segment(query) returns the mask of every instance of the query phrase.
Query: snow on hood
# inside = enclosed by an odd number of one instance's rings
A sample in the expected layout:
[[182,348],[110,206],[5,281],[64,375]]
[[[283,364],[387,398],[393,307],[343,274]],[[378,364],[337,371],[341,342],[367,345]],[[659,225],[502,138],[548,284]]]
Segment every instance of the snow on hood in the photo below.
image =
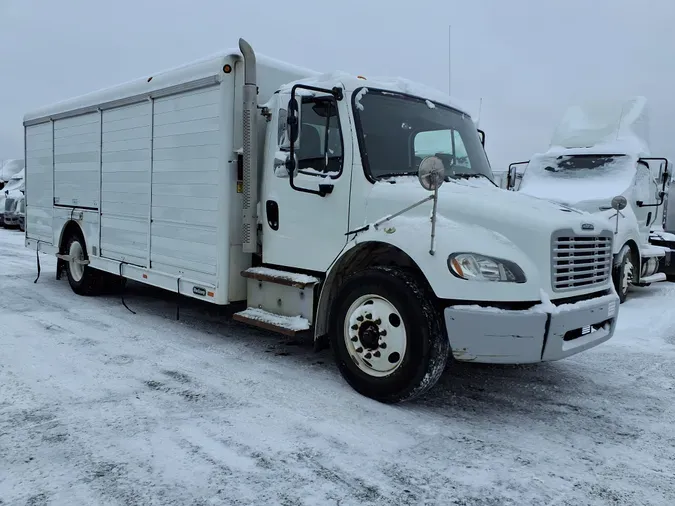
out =
[[11,178],[20,172],[24,169],[25,164],[23,159],[9,159],[2,164],[0,168],[0,181],[5,182],[9,181]]
[[611,162],[600,167],[589,169],[575,169],[555,171],[546,170],[547,167],[555,167],[556,161],[559,156],[569,156],[575,154],[584,154],[579,150],[550,150],[546,153],[534,155],[528,165],[524,175],[518,192],[523,194],[573,205],[580,202],[592,200],[610,200],[614,197],[623,193],[631,186],[636,173],[636,165],[639,157],[634,155],[626,155],[616,158]]

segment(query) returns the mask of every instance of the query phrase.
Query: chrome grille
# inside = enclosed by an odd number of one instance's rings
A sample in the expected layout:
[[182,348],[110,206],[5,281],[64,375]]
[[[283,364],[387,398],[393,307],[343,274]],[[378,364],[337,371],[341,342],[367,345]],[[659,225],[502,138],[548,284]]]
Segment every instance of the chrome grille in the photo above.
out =
[[577,236],[571,233],[560,233],[552,238],[552,287],[554,291],[565,291],[582,288],[588,288],[606,283],[610,276],[613,258],[612,251],[612,237],[610,232],[599,236]]

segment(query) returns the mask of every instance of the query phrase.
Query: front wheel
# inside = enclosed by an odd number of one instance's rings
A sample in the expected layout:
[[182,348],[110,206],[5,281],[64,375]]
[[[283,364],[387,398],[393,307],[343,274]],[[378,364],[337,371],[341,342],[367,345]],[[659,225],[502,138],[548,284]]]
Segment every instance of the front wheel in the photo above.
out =
[[634,270],[633,255],[629,246],[625,245],[620,251],[618,256],[619,262],[614,268],[613,279],[616,291],[619,296],[620,304],[626,301],[628,290],[634,279]]
[[445,367],[450,349],[439,312],[433,303],[432,294],[412,275],[401,269],[390,267],[375,267],[354,274],[346,281],[339,294],[331,327],[331,344],[338,368],[348,383],[361,394],[382,402],[393,403],[411,399],[424,393],[436,384]]

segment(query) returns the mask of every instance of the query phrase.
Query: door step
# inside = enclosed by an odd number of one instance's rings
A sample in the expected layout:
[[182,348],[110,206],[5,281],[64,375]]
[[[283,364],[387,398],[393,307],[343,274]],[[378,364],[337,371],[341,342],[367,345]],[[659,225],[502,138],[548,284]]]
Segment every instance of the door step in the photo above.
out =
[[317,284],[321,281],[313,276],[263,267],[252,267],[241,272],[241,275],[246,278],[260,281],[264,281],[286,286],[297,288],[307,288]]
[[640,278],[639,283],[640,284],[652,283],[665,281],[667,280],[667,276],[665,273],[661,272],[656,272],[658,273],[652,274],[652,275]]
[[250,307],[245,310],[234,314],[232,319],[246,324],[288,336],[293,337],[302,332],[309,330],[310,326],[308,319],[298,316],[285,316],[276,314],[257,308]]

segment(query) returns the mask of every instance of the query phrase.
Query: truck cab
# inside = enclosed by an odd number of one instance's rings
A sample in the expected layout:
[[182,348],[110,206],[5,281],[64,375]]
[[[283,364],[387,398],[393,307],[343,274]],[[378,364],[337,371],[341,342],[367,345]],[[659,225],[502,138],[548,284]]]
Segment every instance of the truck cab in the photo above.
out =
[[[625,301],[630,285],[644,286],[667,279],[659,270],[666,250],[649,242],[652,228],[659,224],[663,211],[662,205],[666,194],[666,183],[669,179],[668,162],[665,158],[653,158],[637,127],[646,122],[645,101],[641,96],[618,104],[611,108],[612,102],[599,112],[596,104],[584,107],[574,106],[569,109],[557,129],[548,151],[534,155],[529,161],[510,164],[507,179],[508,189],[565,205],[609,220],[613,231],[613,280],[621,301]],[[586,120],[593,117],[594,123],[581,121],[579,115]],[[610,113],[618,109],[619,113],[614,116]]]

